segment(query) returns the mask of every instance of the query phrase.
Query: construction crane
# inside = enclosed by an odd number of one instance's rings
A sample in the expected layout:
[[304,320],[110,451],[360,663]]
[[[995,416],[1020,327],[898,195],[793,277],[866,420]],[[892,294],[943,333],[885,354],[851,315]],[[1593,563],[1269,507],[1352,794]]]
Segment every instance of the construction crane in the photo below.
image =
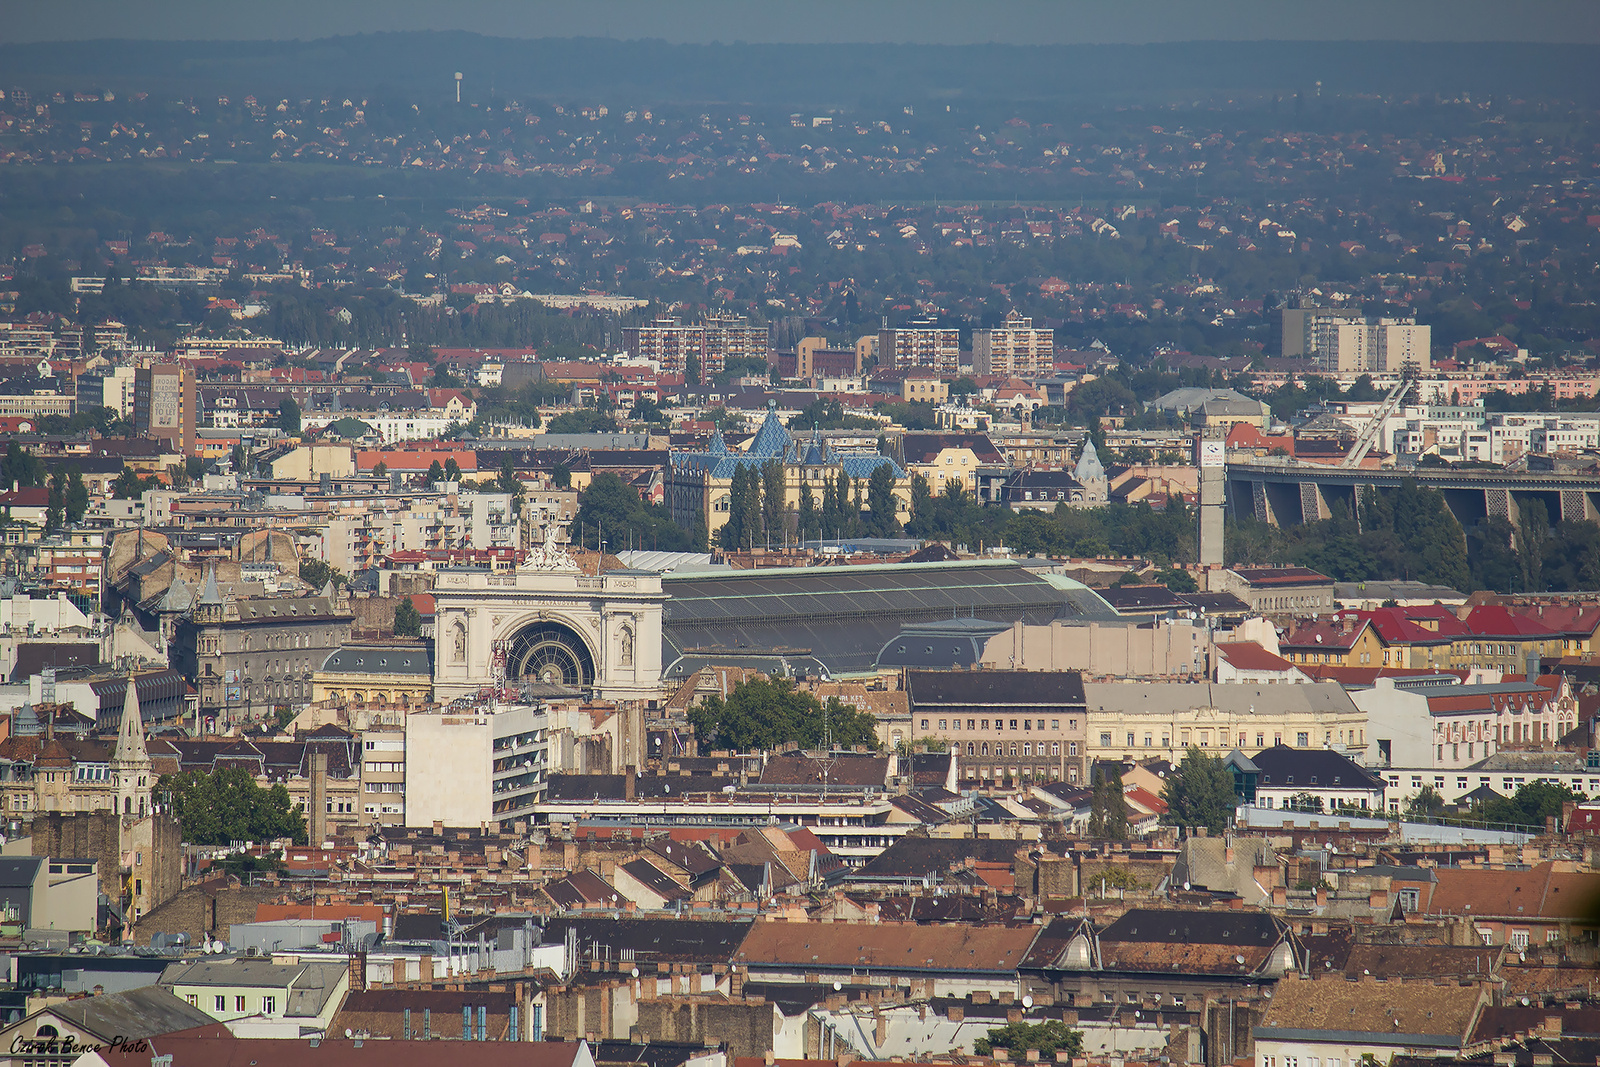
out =
[[1403,376],[1385,397],[1373,414],[1370,420],[1340,464],[1341,468],[1357,468],[1374,446],[1385,422],[1400,404],[1412,384],[1409,376]]

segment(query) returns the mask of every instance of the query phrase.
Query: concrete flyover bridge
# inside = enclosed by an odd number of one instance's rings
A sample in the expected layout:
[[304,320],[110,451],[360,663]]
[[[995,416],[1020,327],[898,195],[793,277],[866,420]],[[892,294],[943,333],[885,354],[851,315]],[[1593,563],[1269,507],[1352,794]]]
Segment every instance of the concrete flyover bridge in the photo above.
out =
[[1227,463],[1226,503],[1230,516],[1251,517],[1275,525],[1309,522],[1330,517],[1334,504],[1342,504],[1353,513],[1358,497],[1368,486],[1386,495],[1407,479],[1440,490],[1450,511],[1465,529],[1492,515],[1515,521],[1522,504],[1541,503],[1547,510],[1551,521],[1600,518],[1600,473],[1522,472],[1421,467],[1408,470],[1347,468],[1285,459]]

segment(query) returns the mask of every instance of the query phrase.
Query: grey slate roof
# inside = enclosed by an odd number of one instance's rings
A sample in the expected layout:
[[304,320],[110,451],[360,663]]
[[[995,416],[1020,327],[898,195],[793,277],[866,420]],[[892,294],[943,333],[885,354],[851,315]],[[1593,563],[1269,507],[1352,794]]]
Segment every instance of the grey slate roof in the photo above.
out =
[[429,642],[412,646],[372,645],[347,645],[336,650],[321,665],[322,673],[345,674],[388,674],[433,676],[433,647]]
[[38,877],[44,858],[28,856],[24,857],[0,857],[0,888],[24,888],[32,886]]
[[81,998],[52,1005],[44,1011],[108,1042],[119,1035],[128,1039],[138,1039],[202,1026],[215,1022],[212,1017],[161,987],[152,985],[121,992]]
[[953,563],[899,564],[814,568],[787,568],[665,575],[662,586],[668,594],[663,629],[663,660],[670,678],[684,677],[674,663],[692,651],[713,657],[719,652],[747,655],[762,652],[815,657],[833,676],[874,671],[878,653],[907,623],[934,622],[963,616],[1007,624],[1110,615],[1102,600],[1060,575],[1037,575],[1012,562],[973,561]]

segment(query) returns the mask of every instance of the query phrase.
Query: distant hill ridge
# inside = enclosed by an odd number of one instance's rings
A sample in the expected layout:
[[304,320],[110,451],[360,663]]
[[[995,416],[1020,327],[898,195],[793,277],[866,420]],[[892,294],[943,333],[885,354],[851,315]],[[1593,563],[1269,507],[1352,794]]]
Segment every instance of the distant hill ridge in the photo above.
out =
[[453,71],[466,71],[465,97],[556,98],[644,104],[697,103],[816,108],[878,108],[885,104],[1083,100],[1141,102],[1232,92],[1312,96],[1320,79],[1324,96],[1422,93],[1559,97],[1592,102],[1600,98],[1600,46],[1502,43],[1248,41],[1137,45],[955,46],[875,44],[818,45],[674,44],[652,40],[498,38],[454,31],[386,33],[296,41],[95,41],[0,45],[5,84],[36,92],[93,88],[181,95],[351,93],[415,98],[454,95]]

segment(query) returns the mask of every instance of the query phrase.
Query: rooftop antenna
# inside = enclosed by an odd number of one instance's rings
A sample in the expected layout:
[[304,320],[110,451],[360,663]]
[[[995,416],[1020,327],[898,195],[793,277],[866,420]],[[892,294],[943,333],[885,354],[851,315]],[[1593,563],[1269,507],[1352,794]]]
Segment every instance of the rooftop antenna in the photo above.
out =
[[463,72],[457,70],[454,74],[455,86],[455,99],[457,104],[461,104],[461,86],[463,78]]

